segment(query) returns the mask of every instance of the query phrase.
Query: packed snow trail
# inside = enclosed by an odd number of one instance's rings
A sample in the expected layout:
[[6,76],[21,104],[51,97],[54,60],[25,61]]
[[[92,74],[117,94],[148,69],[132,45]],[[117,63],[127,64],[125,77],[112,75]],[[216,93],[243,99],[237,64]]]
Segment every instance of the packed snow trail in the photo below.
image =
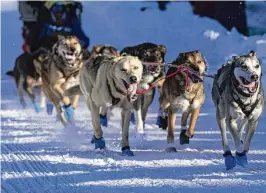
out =
[[[256,192],[266,190],[266,134],[261,123],[254,137],[249,155],[249,168],[236,167],[233,171],[226,172],[223,163],[220,133],[216,125],[214,114],[209,112],[207,107],[202,111],[197,124],[197,130],[189,148],[185,149],[179,148],[177,153],[166,153],[164,149],[166,141],[166,132],[161,130],[154,125],[156,118],[156,104],[151,107],[146,127],[147,139],[141,143],[134,138],[132,126],[130,140],[135,157],[122,157],[120,151],[120,141],[121,137],[120,118],[116,116],[110,118],[110,126],[104,129],[104,135],[106,140],[107,148],[106,152],[95,152],[90,141],[92,134],[90,115],[83,100],[76,111],[76,118],[78,126],[76,136],[74,131],[64,130],[60,122],[56,122],[55,115],[49,116],[44,112],[36,114],[28,101],[28,109],[22,110],[15,94],[14,82],[10,80],[2,80],[2,89],[6,89],[1,101],[2,133],[1,149],[2,179],[2,191],[7,193],[16,192],[104,192],[181,192],[185,191],[206,192]],[[177,123],[176,132],[177,140],[179,133],[180,127]],[[114,110],[114,114],[120,114]],[[177,121],[181,121],[179,116]],[[5,88],[14,88],[8,90]]]

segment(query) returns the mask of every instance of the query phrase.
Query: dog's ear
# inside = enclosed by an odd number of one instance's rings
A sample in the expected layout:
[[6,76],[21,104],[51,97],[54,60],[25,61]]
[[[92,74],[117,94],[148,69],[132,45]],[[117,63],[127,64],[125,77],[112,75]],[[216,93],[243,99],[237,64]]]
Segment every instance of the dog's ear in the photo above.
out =
[[248,55],[248,56],[252,57],[256,56],[256,54],[252,49]]
[[166,50],[167,51],[165,46],[163,45],[158,45],[159,50],[163,53],[166,54]]
[[65,37],[61,35],[59,35],[57,36],[59,41],[64,40]]
[[93,47],[91,52],[94,53],[99,54],[99,53],[104,46],[102,45],[97,45],[93,46]]
[[241,57],[239,56],[232,56],[232,59],[235,60],[239,59]]

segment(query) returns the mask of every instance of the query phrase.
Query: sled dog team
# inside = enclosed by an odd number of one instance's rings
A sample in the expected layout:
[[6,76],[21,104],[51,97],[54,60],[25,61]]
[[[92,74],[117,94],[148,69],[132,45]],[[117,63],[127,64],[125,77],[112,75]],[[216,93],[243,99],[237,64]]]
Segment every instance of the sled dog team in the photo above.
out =
[[[45,96],[48,101],[46,105],[47,113],[51,115],[55,106],[57,117],[65,127],[74,126],[74,112],[79,100],[80,95],[84,95],[87,106],[91,113],[94,132],[92,139],[96,149],[105,149],[105,143],[102,126],[108,126],[108,114],[112,109],[117,107],[121,108],[122,146],[122,155],[133,156],[129,141],[129,126],[131,121],[135,122],[137,137],[145,137],[144,129],[147,111],[154,98],[156,86],[160,94],[157,124],[162,128],[167,130],[167,152],[176,152],[174,130],[177,110],[182,109],[181,130],[178,141],[181,145],[188,144],[194,133],[201,106],[204,102],[205,98],[203,81],[207,66],[205,59],[198,50],[179,54],[172,63],[165,74],[165,62],[166,46],[150,43],[144,43],[134,46],[125,48],[119,52],[116,48],[110,45],[97,45],[92,48],[89,59],[84,60],[82,48],[78,39],[73,35],[59,36],[51,51],[39,49],[32,57],[25,53],[17,58],[14,69],[6,73],[15,79],[21,103],[25,108],[26,104],[23,95],[23,89],[30,98],[37,112],[41,111],[34,91],[36,87],[40,87],[41,96]],[[245,167],[248,163],[247,156],[251,140],[257,126],[264,107],[264,98],[261,80],[262,71],[260,63],[254,51],[250,51],[247,55],[235,56],[220,68],[214,77],[212,92],[212,98],[216,108],[216,115],[217,123],[221,131],[225,165],[227,170],[231,169],[238,165]],[[230,149],[226,133],[227,127],[233,137],[236,151],[234,156]],[[33,63],[29,58],[33,57]]]

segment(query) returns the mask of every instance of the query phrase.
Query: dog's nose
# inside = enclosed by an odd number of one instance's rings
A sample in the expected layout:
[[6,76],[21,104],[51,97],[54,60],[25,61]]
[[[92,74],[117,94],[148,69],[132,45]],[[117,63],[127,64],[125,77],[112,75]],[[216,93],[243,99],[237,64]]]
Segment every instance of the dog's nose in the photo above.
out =
[[75,48],[71,47],[70,50],[71,52],[75,52]]
[[258,80],[259,76],[255,74],[254,73],[251,77],[251,80],[256,81]]
[[130,79],[130,81],[132,84],[137,82],[137,77],[135,76],[131,76]]

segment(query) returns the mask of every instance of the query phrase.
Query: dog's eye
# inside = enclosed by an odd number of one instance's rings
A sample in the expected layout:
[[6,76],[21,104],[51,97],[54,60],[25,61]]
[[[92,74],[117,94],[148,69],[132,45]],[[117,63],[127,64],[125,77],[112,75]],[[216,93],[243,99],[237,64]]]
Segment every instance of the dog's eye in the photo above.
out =
[[186,63],[190,63],[190,61],[188,60],[186,60]]
[[198,60],[200,61],[197,61],[198,65],[199,64],[203,61]]
[[248,70],[248,67],[245,65],[241,65],[241,68],[246,71]]
[[125,72],[128,71],[124,68],[120,69],[122,72]]
[[133,66],[135,67],[132,69],[136,70],[140,67],[137,66]]
[[259,68],[260,66],[258,63],[255,67],[255,68]]

